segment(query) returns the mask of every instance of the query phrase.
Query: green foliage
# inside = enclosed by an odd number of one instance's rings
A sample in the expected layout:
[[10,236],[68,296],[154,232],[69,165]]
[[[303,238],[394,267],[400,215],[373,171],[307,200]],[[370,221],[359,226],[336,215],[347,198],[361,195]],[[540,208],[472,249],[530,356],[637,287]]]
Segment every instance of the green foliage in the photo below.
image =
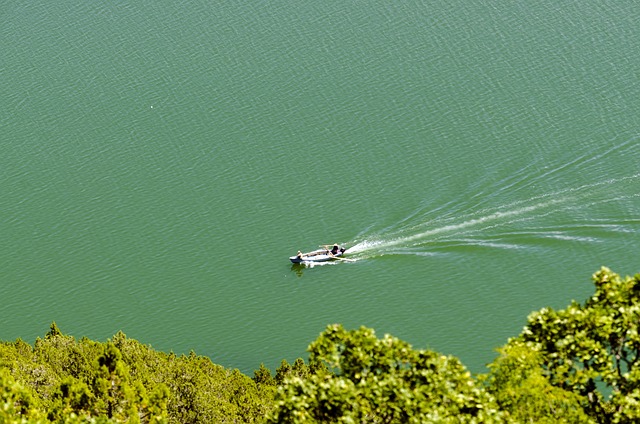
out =
[[92,383],[92,391],[95,397],[93,407],[98,416],[105,416],[109,419],[114,419],[118,421],[124,421],[139,422],[139,410],[145,410],[148,402],[145,388],[140,384],[132,384],[128,370],[127,364],[123,362],[121,352],[112,342],[108,342],[103,348],[102,352],[97,358],[94,364],[95,370]]
[[15,380],[8,370],[0,368],[0,423],[13,424],[35,422],[39,422],[41,418],[41,414],[31,393]]
[[91,408],[94,400],[94,396],[87,385],[81,382],[74,381],[72,378],[66,378],[60,384],[52,393],[48,416],[49,419],[56,422],[60,422],[66,417],[74,415],[83,419],[90,419],[92,411]]
[[581,406],[579,397],[574,393],[552,385],[544,375],[542,355],[538,352],[531,349],[523,343],[518,341],[514,341],[499,350],[500,355],[493,363],[489,365],[490,373],[482,378],[486,381],[487,390],[494,396],[501,410],[506,412],[509,421],[521,423],[587,423],[594,422],[586,414]]
[[372,329],[363,328],[351,332],[338,325],[328,327],[309,348],[311,361],[325,363],[334,373],[323,372],[301,376],[289,376],[278,390],[275,410],[269,421],[275,423],[328,422],[361,423],[422,422],[501,422],[501,417],[492,398],[480,387],[476,386],[469,373],[457,359],[425,350],[414,350],[406,343],[388,335],[379,340]]
[[273,378],[269,369],[265,367],[264,363],[261,363],[259,369],[254,371],[254,376],[253,380],[260,385],[275,386],[275,379]]
[[254,422],[264,414],[264,408],[268,407],[269,403],[262,403],[270,399],[262,394],[266,392],[256,385],[254,381],[236,370],[231,371],[214,364],[208,358],[192,355],[179,357],[174,355],[169,358],[168,367],[162,378],[167,384],[170,392],[169,405],[176,422],[184,423],[209,422],[224,422],[230,420],[237,420],[243,422]]
[[45,335],[45,338],[50,338],[58,336],[62,336],[62,334],[54,320],[51,325],[50,328],[49,332]]
[[21,340],[0,343],[0,423],[191,423],[298,423],[329,422],[352,423],[488,423],[495,422],[530,423],[640,423],[640,276],[622,278],[604,267],[594,275],[595,293],[584,304],[573,302],[564,310],[545,308],[530,315],[522,334],[497,351],[499,355],[489,366],[489,373],[475,380],[458,359],[426,350],[414,350],[409,344],[391,336],[377,338],[373,330],[364,327],[349,332],[339,325],[329,326],[309,347],[309,365],[299,358],[291,365],[284,359],[273,375],[262,363],[252,379],[236,370],[226,369],[195,353],[179,356],[157,352],[120,332],[105,344],[62,334],[54,321],[43,339],[38,338],[32,346]]
[[292,376],[292,367],[287,361],[283,359],[280,365],[280,367],[276,369],[275,382],[278,386],[282,385],[286,379]]
[[62,333],[54,323],[43,339],[37,339],[33,347],[21,340],[0,343],[0,374],[3,400],[8,405],[4,410],[0,422],[31,422],[35,420],[71,423],[97,422],[162,423],[262,422],[268,411],[272,408],[275,386],[259,384],[236,370],[229,370],[212,363],[208,358],[193,354],[180,356],[158,352],[127,337],[120,332],[104,344],[84,338],[78,341]]
[[637,365],[640,358],[640,276],[622,278],[605,267],[593,275],[596,293],[583,304],[573,302],[567,309],[556,311],[547,307],[528,316],[528,323],[519,339],[532,349],[540,352],[545,374],[554,386],[570,391],[578,395],[584,410],[596,420],[603,422],[637,422],[640,418],[640,370]]
[[325,364],[316,360],[312,360],[308,366],[302,358],[297,358],[293,365],[289,364],[286,360],[282,360],[280,367],[276,370],[276,374],[274,380],[275,385],[280,386],[284,384],[286,380],[295,377],[304,379],[314,374],[325,374],[329,372]]

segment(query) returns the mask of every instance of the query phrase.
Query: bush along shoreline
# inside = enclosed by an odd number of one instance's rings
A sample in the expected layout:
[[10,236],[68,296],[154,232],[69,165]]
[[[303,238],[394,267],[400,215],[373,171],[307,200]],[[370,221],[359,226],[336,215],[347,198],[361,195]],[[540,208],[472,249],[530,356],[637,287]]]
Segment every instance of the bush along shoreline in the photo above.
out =
[[208,358],[191,352],[188,356],[159,352],[119,332],[105,343],[63,334],[54,322],[44,337],[36,340],[33,346],[21,340],[0,343],[0,423],[331,423],[414,423],[431,422],[454,423],[575,423],[631,423],[640,421],[640,275],[623,278],[604,267],[592,276],[596,292],[583,303],[573,302],[563,310],[544,308],[528,315],[523,331],[497,350],[497,356],[484,374],[473,376],[457,358],[418,348],[387,334],[379,338],[371,328],[348,330],[338,324],[328,326],[309,347],[309,363],[300,358],[291,365],[284,359],[273,375],[262,363],[252,377],[215,364]]

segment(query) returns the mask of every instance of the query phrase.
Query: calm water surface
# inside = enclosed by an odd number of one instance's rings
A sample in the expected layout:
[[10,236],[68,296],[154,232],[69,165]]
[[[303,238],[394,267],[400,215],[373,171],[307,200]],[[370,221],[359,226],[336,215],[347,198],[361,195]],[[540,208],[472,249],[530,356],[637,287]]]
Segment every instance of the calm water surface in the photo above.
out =
[[[520,332],[528,313],[546,306],[561,307],[591,294],[590,275],[603,264],[624,275],[638,273],[637,249],[640,226],[640,55],[640,11],[634,2],[588,1],[579,4],[425,1],[375,5],[355,1],[322,3],[281,1],[246,4],[124,2],[102,5],[65,0],[5,6],[1,14],[0,111],[0,264],[2,287],[0,339],[34,341],[55,320],[64,333],[105,340],[119,330],[160,350],[207,355],[220,364],[250,373],[262,362],[274,369],[283,358],[293,362],[329,323],[339,322],[350,328],[362,325],[459,358],[474,372],[482,372],[498,347]],[[286,257],[334,241],[348,244],[354,262],[303,268],[292,267]]]

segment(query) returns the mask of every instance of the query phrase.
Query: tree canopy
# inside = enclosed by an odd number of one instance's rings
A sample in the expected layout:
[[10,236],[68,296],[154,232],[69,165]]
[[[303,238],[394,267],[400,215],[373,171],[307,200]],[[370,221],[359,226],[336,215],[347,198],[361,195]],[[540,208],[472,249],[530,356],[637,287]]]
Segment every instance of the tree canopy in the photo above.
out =
[[305,378],[295,377],[287,379],[278,391],[275,410],[269,421],[275,423],[328,422],[359,423],[422,422],[487,422],[500,421],[500,415],[491,395],[476,384],[464,366],[454,357],[441,355],[428,350],[415,350],[407,343],[388,335],[378,339],[373,330],[363,327],[358,330],[348,331],[338,324],[328,327],[310,347],[310,359],[325,364],[332,372],[321,372],[309,375]]
[[[8,406],[2,410],[17,422],[26,420],[61,422],[201,423],[222,422],[261,422],[271,407],[276,386],[260,384],[236,370],[229,370],[214,364],[208,358],[194,354],[177,356],[156,351],[118,332],[109,342],[101,343],[84,338],[80,340],[63,334],[54,323],[43,339],[37,339],[33,347],[21,340],[0,343],[0,399]],[[1,422],[14,422],[7,418]]]
[[416,348],[388,334],[378,338],[373,329],[363,327],[350,331],[338,324],[328,326],[309,347],[309,363],[300,358],[291,364],[284,359],[274,374],[262,363],[252,377],[214,364],[208,357],[158,352],[120,333],[103,343],[63,334],[54,321],[43,338],[37,338],[33,346],[21,340],[0,343],[0,423],[232,423],[326,423],[427,423],[631,423],[640,421],[640,275],[623,278],[604,267],[594,274],[595,293],[582,303],[573,301],[566,309],[544,308],[529,315],[523,331],[500,348],[486,375],[473,376],[456,357]]
[[569,391],[577,395],[584,410],[592,417],[600,422],[637,422],[640,418],[640,292],[640,275],[623,278],[604,267],[593,275],[595,293],[582,304],[573,301],[566,309],[556,310],[545,308],[529,315],[527,325],[519,337],[511,341],[511,345],[521,343],[539,353],[543,374],[553,386]]

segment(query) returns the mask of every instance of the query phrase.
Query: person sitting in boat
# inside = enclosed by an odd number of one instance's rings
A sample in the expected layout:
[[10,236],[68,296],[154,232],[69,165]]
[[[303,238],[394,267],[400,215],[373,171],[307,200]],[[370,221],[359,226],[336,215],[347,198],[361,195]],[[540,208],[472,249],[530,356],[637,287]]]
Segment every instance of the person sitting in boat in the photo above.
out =
[[303,255],[301,251],[299,250],[297,253],[296,257],[299,259],[303,259],[302,258]]
[[330,253],[333,255],[339,254],[337,253],[340,252],[340,246],[339,248],[338,244],[334,244],[332,249]]

